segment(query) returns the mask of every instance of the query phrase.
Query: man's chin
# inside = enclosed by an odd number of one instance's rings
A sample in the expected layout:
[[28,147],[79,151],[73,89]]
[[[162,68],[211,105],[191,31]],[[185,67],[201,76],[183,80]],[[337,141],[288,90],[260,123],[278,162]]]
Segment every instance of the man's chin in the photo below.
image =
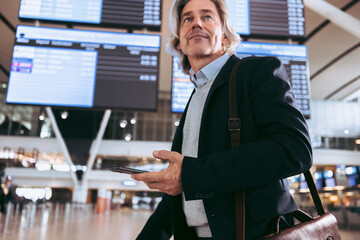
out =
[[190,54],[191,55],[195,57],[205,57],[209,55],[211,55],[211,49],[204,47],[198,46],[194,46],[193,49]]
[[196,51],[198,52],[194,52],[192,55],[193,57],[198,58],[207,58],[212,56],[211,52],[209,51]]

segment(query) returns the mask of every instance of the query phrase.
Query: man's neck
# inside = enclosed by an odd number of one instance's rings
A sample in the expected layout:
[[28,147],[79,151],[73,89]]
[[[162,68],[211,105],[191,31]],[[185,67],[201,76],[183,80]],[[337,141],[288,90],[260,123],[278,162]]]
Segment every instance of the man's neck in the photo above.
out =
[[223,56],[224,53],[222,52],[217,53],[219,54],[210,55],[212,56],[202,57],[198,57],[188,56],[188,59],[191,67],[194,73],[195,74],[204,67],[218,58],[222,56]]

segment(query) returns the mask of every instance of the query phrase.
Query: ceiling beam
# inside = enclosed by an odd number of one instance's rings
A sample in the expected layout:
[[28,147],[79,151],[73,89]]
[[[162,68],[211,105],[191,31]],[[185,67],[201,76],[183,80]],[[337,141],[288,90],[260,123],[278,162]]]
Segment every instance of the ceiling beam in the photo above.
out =
[[310,78],[311,81],[317,77],[320,74],[337,62],[342,59],[346,56],[351,53],[355,50],[360,47],[360,42],[358,42],[358,43],[348,49],[332,60],[320,69],[311,75]]
[[323,0],[304,0],[304,2],[305,6],[317,13],[323,17],[329,20],[336,25],[350,33],[358,38],[360,38],[360,20],[343,11],[327,2]]
[[325,100],[328,100],[335,95],[346,88],[347,87],[359,80],[360,80],[360,75],[359,75],[347,82],[343,85],[325,97]]
[[[319,25],[319,26],[314,29],[308,34],[307,35],[304,39],[299,41],[300,46],[301,45],[304,44],[308,41],[315,35],[319,32],[331,22],[328,20],[326,20]],[[343,7],[340,9],[345,12],[353,6],[360,1],[360,0],[353,0],[347,4]]]
[[16,31],[16,29],[6,17],[0,12],[0,19],[14,34]]
[[0,69],[8,78],[10,74],[8,70],[0,63]]

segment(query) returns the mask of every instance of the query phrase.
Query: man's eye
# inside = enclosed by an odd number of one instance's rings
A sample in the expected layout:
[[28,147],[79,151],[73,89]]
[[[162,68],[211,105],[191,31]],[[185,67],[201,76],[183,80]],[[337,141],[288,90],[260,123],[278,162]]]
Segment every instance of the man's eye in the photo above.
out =
[[191,18],[189,17],[185,18],[184,18],[183,22],[186,23],[191,21]]
[[209,20],[213,19],[212,18],[210,15],[206,15],[204,18],[204,19]]

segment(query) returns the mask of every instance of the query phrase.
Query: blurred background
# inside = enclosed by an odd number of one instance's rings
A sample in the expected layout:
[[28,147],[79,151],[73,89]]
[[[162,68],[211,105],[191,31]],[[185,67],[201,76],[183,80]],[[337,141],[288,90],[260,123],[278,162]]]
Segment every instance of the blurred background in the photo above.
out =
[[[162,193],[150,190],[143,183],[134,181],[128,175],[110,172],[112,166],[126,166],[151,171],[166,169],[167,163],[152,158],[152,150],[170,149],[172,139],[192,89],[188,76],[182,72],[177,58],[173,58],[165,49],[169,36],[168,17],[171,1],[159,0],[120,1],[102,0],[75,1],[65,0],[0,0],[0,212],[0,239],[77,239],[107,237],[133,240],[161,199]],[[248,0],[227,0],[231,22],[243,41],[236,51],[237,56],[277,56],[286,67],[298,106],[307,120],[314,150],[314,165],[312,172],[325,208],[337,217],[343,239],[360,239],[360,67],[360,0],[274,0],[270,1]],[[316,215],[304,178],[300,175],[289,178],[291,192],[300,208]]]

